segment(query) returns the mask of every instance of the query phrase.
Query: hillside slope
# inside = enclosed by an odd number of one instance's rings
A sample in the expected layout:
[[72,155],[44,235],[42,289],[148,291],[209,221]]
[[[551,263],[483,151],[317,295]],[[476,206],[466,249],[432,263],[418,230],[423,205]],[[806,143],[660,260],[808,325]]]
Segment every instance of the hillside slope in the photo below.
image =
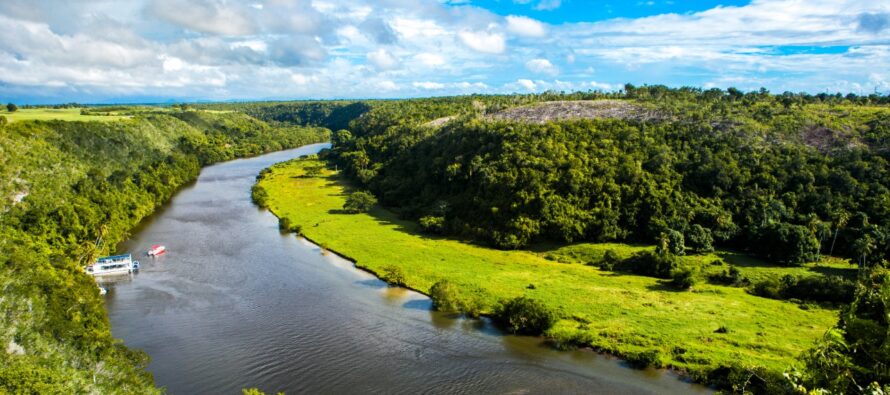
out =
[[[0,323],[0,344],[6,352],[0,352],[0,392],[21,393],[110,393],[131,394],[159,392],[145,368],[149,357],[140,351],[129,350],[112,337],[104,306],[93,279],[84,274],[81,266],[98,255],[112,252],[116,244],[126,238],[129,230],[167,200],[184,184],[194,180],[204,164],[327,140],[328,130],[308,128],[276,128],[242,114],[229,114],[160,112],[139,115],[127,120],[107,122],[20,121],[0,127],[0,310],[4,315]],[[98,249],[92,246],[100,236],[103,242]]]

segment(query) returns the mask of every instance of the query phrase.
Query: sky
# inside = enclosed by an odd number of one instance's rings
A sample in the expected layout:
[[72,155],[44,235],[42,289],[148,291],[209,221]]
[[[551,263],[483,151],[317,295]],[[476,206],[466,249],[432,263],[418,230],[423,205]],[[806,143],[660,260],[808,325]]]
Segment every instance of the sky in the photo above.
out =
[[618,90],[626,83],[754,90],[764,87],[773,92],[890,93],[890,0],[448,0],[0,0],[0,102],[31,104],[75,102],[88,103],[359,98],[390,98],[553,91]]

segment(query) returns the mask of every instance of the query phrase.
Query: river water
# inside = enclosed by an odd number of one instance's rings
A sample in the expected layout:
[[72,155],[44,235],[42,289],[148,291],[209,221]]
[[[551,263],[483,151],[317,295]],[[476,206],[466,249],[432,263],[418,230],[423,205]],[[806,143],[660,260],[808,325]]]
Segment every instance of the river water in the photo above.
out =
[[205,167],[196,183],[180,191],[168,205],[146,220],[120,250],[142,255],[151,244],[165,244],[170,252],[156,259],[141,257],[141,273],[108,286],[107,306],[114,334],[129,346],[146,351],[153,359],[148,369],[169,394],[240,394],[241,388],[256,387],[268,392],[307,393],[608,393],[633,394],[708,393],[708,389],[683,382],[673,374],[655,370],[641,371],[627,368],[618,360],[587,351],[555,352],[537,338],[505,335],[484,321],[461,320],[431,311],[430,301],[421,294],[390,287],[337,256],[322,253],[318,247],[302,239],[278,232],[276,217],[250,202],[250,189],[259,171],[277,162],[318,151],[326,145],[313,145]]

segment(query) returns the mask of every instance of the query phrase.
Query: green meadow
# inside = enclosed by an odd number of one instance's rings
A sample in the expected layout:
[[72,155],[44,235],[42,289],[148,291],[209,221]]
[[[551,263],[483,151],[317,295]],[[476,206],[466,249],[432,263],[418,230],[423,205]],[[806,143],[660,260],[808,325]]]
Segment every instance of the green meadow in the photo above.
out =
[[0,116],[5,116],[9,122],[13,122],[31,120],[47,121],[51,120],[74,121],[113,121],[129,117],[114,115],[81,115],[81,108],[65,108],[61,109],[43,108],[37,108],[35,109],[20,109],[11,113],[5,110],[0,111]]
[[[658,279],[601,270],[588,263],[596,260],[609,249],[624,257],[650,247],[619,244],[578,244],[567,246],[536,246],[528,250],[501,251],[451,239],[422,235],[414,222],[400,220],[396,214],[377,206],[365,214],[346,214],[341,211],[349,185],[334,172],[327,169],[317,177],[305,176],[303,168],[319,163],[311,159],[276,164],[257,184],[267,193],[266,205],[276,215],[300,227],[300,233],[324,247],[354,260],[359,267],[378,274],[390,265],[402,268],[409,287],[426,293],[438,280],[447,279],[460,287],[464,293],[479,298],[489,313],[498,301],[523,295],[539,300],[559,312],[562,318],[546,335],[560,345],[583,345],[627,357],[648,355],[653,364],[672,367],[689,373],[698,380],[705,381],[704,374],[722,366],[748,368],[761,367],[777,374],[794,365],[797,357],[837,321],[837,310],[770,299],[750,295],[742,288],[710,284],[700,279],[691,291],[677,291]],[[686,261],[700,266],[699,277],[724,268],[730,262],[751,279],[793,274],[797,275],[850,274],[856,271],[842,261],[830,261],[793,268],[779,267],[734,252],[718,251],[712,254],[683,257]],[[715,259],[727,262],[717,267]]]

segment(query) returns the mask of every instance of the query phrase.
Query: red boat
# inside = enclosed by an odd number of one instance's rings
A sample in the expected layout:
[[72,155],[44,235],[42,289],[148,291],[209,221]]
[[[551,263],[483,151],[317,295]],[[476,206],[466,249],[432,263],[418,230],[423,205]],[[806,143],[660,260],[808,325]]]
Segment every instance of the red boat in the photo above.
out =
[[148,257],[149,256],[158,256],[162,255],[166,253],[166,247],[162,245],[153,245],[147,252]]

